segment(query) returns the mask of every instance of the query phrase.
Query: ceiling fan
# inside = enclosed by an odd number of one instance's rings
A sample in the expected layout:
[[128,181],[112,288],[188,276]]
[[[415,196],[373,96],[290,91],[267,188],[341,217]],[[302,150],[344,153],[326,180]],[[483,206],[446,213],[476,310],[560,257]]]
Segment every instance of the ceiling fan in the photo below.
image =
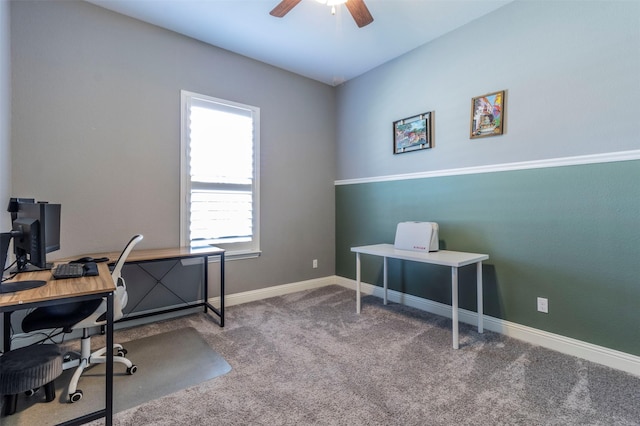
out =
[[[363,0],[316,0],[322,3],[332,6],[332,13],[335,14],[335,6],[344,3],[355,21],[357,26],[361,28],[369,24],[374,20]],[[269,14],[275,17],[283,17],[299,3],[303,0],[282,0]]]

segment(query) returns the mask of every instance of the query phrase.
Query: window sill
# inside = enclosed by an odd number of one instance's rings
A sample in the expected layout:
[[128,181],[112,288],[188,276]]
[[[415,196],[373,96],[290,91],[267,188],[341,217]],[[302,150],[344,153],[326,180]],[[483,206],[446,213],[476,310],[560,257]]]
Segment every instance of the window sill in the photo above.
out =
[[[225,252],[225,261],[234,260],[243,260],[247,259],[256,258],[261,255],[261,251],[252,251],[250,252]],[[189,266],[203,263],[202,262],[202,258],[189,258],[185,259],[182,259],[181,262],[183,266]],[[213,255],[208,257],[208,263],[220,263],[220,256]]]
[[[255,258],[260,257],[262,252],[259,249],[258,251],[236,252],[225,252],[225,261],[232,260],[242,260]],[[219,262],[220,258],[217,256],[212,256],[209,260],[209,262]]]

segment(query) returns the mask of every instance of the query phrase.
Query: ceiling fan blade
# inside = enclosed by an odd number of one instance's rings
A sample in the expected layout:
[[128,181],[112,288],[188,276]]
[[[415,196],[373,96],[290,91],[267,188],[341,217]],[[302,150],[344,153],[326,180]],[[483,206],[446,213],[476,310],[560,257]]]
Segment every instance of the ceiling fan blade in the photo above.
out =
[[374,20],[363,0],[347,0],[346,6],[351,14],[357,25],[357,26],[361,28],[369,24]]
[[292,9],[299,3],[302,1],[300,0],[282,0],[272,11],[271,9],[270,15],[277,17],[283,17]]

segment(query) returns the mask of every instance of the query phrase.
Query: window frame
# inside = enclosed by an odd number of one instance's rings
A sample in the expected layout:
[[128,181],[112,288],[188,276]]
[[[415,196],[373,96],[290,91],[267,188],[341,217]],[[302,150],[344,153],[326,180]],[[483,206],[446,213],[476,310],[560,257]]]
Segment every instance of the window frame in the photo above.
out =
[[260,244],[260,118],[260,108],[253,106],[184,90],[181,90],[181,160],[180,173],[181,177],[180,212],[180,242],[183,247],[191,247],[190,233],[191,194],[192,184],[190,173],[190,141],[189,112],[194,98],[198,103],[207,102],[219,104],[227,108],[238,108],[251,111],[253,122],[253,169],[252,192],[253,199],[252,210],[252,238],[250,242],[216,244],[216,246],[226,250],[225,258],[229,259],[248,258],[258,257],[261,253]]

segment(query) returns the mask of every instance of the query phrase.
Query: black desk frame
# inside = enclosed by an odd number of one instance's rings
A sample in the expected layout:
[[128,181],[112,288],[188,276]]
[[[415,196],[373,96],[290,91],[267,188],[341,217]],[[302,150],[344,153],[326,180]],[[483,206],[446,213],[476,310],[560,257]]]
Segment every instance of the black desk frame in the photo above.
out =
[[[140,264],[170,260],[175,259],[177,262],[183,259],[203,258],[203,300],[195,303],[184,301],[185,305],[139,314],[128,314],[119,320],[119,322],[127,321],[142,318],[199,307],[204,307],[204,312],[207,313],[209,309],[219,317],[219,326],[224,328],[224,306],[225,284],[225,251],[221,248],[219,252],[195,253],[186,255],[161,257],[150,259],[125,261],[125,264]],[[219,257],[220,267],[220,310],[213,306],[208,300],[208,265],[210,256],[215,256]],[[155,285],[162,284],[161,280]]]

